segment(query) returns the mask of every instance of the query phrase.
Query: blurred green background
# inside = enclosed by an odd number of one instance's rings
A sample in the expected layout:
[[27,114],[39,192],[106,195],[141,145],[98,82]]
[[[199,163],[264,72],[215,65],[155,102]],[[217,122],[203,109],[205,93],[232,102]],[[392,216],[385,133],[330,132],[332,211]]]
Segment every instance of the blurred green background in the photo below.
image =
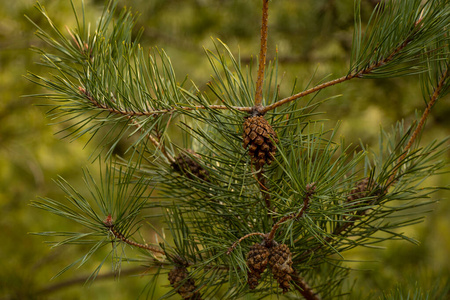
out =
[[[136,299],[151,277],[122,275],[119,281],[107,276],[98,280],[89,286],[83,286],[84,280],[98,262],[68,272],[52,281],[53,276],[83,253],[82,247],[65,247],[50,249],[42,237],[28,234],[32,232],[56,230],[70,230],[73,224],[30,207],[29,202],[39,196],[59,199],[65,197],[52,181],[59,174],[77,188],[82,188],[82,168],[98,169],[98,165],[88,159],[92,151],[90,144],[85,147],[88,137],[72,141],[60,140],[62,125],[47,126],[52,121],[45,117],[46,100],[22,96],[43,92],[24,78],[27,70],[41,74],[45,72],[37,63],[39,58],[29,50],[30,46],[45,46],[34,35],[35,27],[23,16],[27,15],[40,26],[45,26],[45,19],[34,9],[34,0],[5,0],[0,2],[0,204],[1,210],[0,227],[2,239],[0,247],[0,299],[65,299],[94,298]],[[221,38],[235,54],[240,53],[243,63],[251,63],[259,51],[260,0],[121,0],[119,7],[126,6],[140,14],[136,31],[143,26],[145,30],[140,44],[148,47],[157,46],[164,49],[170,56],[180,79],[187,75],[201,87],[209,81],[211,72],[203,48],[213,49],[212,38]],[[353,0],[275,0],[270,3],[268,58],[273,58],[278,50],[281,80],[280,97],[286,96],[290,93],[294,79],[298,80],[298,89],[304,88],[314,74],[313,83],[331,74],[330,79],[344,75],[348,67],[351,45],[353,21]],[[418,287],[425,291],[448,284],[450,272],[450,219],[449,191],[434,194],[443,200],[433,206],[423,223],[402,230],[421,242],[419,246],[402,241],[384,243],[385,250],[360,249],[344,254],[347,259],[363,260],[371,262],[348,264],[357,269],[346,284],[350,286],[356,281],[353,298],[358,299],[376,298],[400,284],[406,290]],[[327,103],[322,109],[331,125],[341,120],[341,134],[349,142],[373,145],[376,141],[380,125],[388,129],[397,120],[404,119],[409,122],[425,108],[418,77],[404,77],[388,80],[357,80],[328,89],[320,94],[320,100],[335,95],[343,95]],[[450,100],[447,96],[434,108],[422,138],[424,142],[450,136]],[[75,25],[69,0],[48,0],[41,2],[61,28]],[[85,0],[87,16],[94,25],[103,7],[104,1]],[[362,19],[367,21],[376,1],[362,0]],[[442,175],[426,182],[430,185],[448,185],[450,176]],[[74,0],[76,7],[80,7],[81,1]],[[162,286],[159,296],[167,291]],[[125,271],[134,266],[123,265]],[[103,273],[111,272],[106,266]],[[157,284],[166,285],[166,280]]]

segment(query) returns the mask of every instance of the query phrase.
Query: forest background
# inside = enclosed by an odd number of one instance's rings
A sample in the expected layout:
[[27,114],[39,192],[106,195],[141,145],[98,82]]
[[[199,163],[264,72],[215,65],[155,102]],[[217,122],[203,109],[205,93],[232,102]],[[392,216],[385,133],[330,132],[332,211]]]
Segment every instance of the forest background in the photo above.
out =
[[[62,247],[52,250],[42,238],[28,233],[75,226],[29,206],[30,201],[39,196],[57,199],[65,196],[52,180],[60,175],[78,188],[82,189],[82,168],[87,166],[94,174],[98,164],[89,159],[94,143],[86,145],[88,136],[73,141],[61,140],[65,133],[55,134],[63,128],[58,125],[48,126],[51,121],[45,117],[45,100],[22,96],[42,92],[23,77],[28,70],[39,74],[38,57],[29,50],[30,46],[43,46],[34,35],[35,29],[25,15],[39,25],[46,22],[34,7],[35,0],[0,0],[0,230],[2,238],[0,244],[0,299],[55,298],[73,299],[88,298],[106,299],[113,295],[119,299],[134,299],[147,283],[146,277],[128,275],[134,271],[125,265],[119,281],[115,280],[107,266],[93,285],[82,287],[95,265],[95,261],[79,270],[72,270],[53,280],[50,279],[84,251],[79,247]],[[146,47],[158,46],[168,52],[179,78],[187,75],[196,82],[208,83],[211,74],[203,47],[213,49],[213,39],[218,38],[226,43],[235,55],[239,53],[244,64],[256,64],[255,57],[259,50],[260,0],[121,0],[119,6],[130,7],[140,14],[136,28],[145,28],[140,44]],[[353,0],[277,0],[270,3],[268,54],[269,60],[278,54],[282,79],[279,95],[288,95],[295,79],[304,86],[315,72],[315,82],[331,74],[340,75],[347,71],[351,47],[354,10]],[[450,191],[441,191],[433,196],[443,200],[433,206],[422,223],[401,230],[420,242],[419,246],[403,241],[383,243],[384,249],[357,249],[345,255],[348,260],[363,261],[348,264],[359,271],[353,272],[352,280],[357,279],[353,297],[376,298],[400,284],[407,288],[427,290],[450,283],[450,233]],[[375,144],[380,127],[388,128],[403,117],[408,125],[417,111],[422,112],[425,107],[417,78],[402,77],[386,80],[361,80],[327,89],[318,96],[322,99],[342,94],[320,107],[332,124],[341,121],[340,132],[349,143]],[[428,120],[422,139],[426,141],[450,136],[450,105],[448,97],[437,104]],[[75,22],[69,0],[42,0],[56,25],[72,27]],[[86,0],[85,4],[88,17],[95,22],[103,8],[104,1]],[[376,1],[362,0],[362,18],[367,21]],[[429,186],[435,185],[448,186],[450,181],[448,173],[424,183]],[[116,154],[121,155],[126,146],[118,146]],[[74,1],[79,7],[82,1]]]

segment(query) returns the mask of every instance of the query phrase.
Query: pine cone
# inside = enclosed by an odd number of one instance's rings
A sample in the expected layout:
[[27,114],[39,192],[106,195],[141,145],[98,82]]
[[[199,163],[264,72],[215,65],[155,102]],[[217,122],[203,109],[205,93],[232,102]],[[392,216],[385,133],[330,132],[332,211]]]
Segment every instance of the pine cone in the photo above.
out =
[[[368,196],[372,193],[372,195],[377,196],[381,196],[382,192],[379,185],[373,181],[369,182],[369,178],[364,178],[357,183],[356,186],[350,193],[347,197],[347,202],[349,203],[353,203],[362,198],[364,198]],[[369,185],[370,182],[370,187]]]
[[191,150],[187,148],[186,152],[190,152],[191,156],[185,153],[181,153],[175,158],[175,162],[171,163],[171,167],[176,171],[186,175],[190,179],[198,178],[208,182],[208,175],[209,175],[208,171],[203,168],[199,163],[192,158],[192,156],[199,158],[201,157],[198,154]]
[[292,259],[292,255],[289,248],[286,244],[280,244],[271,248],[271,255],[269,260],[269,264],[271,268],[272,273],[274,277],[277,281],[279,285],[279,287],[283,289],[283,293],[287,292],[290,287],[290,283],[289,283],[292,279],[291,275],[294,271],[292,267],[293,262]]
[[249,269],[248,272],[248,282],[250,289],[255,289],[259,283],[259,279],[261,278],[261,275],[265,270],[269,260],[270,252],[266,247],[260,244],[254,244],[251,248],[247,256],[247,265]]
[[254,116],[252,117],[247,117],[243,125],[243,145],[244,149],[249,148],[249,155],[251,156],[252,162],[257,163],[262,166],[266,163],[270,164],[273,162],[276,151],[276,144],[278,141],[276,132],[274,131],[272,127],[263,116]]
[[177,289],[177,293],[180,294],[183,299],[196,300],[200,300],[201,298],[200,293],[194,292],[196,288],[194,280],[191,278],[184,280],[188,277],[188,273],[185,267],[176,267],[169,272],[168,277],[170,283],[173,288]]

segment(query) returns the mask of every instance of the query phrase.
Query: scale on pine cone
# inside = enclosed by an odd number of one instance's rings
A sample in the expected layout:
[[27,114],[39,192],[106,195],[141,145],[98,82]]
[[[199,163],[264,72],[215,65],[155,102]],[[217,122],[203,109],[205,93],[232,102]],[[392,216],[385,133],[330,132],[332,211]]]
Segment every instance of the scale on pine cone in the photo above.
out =
[[244,149],[249,149],[249,154],[251,157],[253,163],[258,164],[262,166],[266,163],[270,165],[273,161],[276,150],[276,144],[278,141],[276,133],[272,127],[262,115],[258,115],[246,117],[243,126],[243,145]]

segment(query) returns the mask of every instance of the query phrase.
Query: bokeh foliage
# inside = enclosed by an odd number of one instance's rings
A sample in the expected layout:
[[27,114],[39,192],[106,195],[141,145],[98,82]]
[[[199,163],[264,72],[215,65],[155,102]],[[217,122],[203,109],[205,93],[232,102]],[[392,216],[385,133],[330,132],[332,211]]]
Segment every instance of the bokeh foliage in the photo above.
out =
[[[16,295],[20,298],[35,296],[37,291],[50,284],[48,280],[70,262],[70,257],[81,255],[72,247],[49,252],[41,239],[25,234],[29,232],[42,231],[56,227],[69,230],[71,225],[52,218],[28,206],[28,201],[38,195],[55,199],[62,196],[61,191],[49,179],[61,175],[74,186],[81,187],[81,166],[87,165],[94,170],[98,165],[89,165],[89,155],[93,150],[90,143],[83,152],[87,137],[71,142],[61,141],[52,134],[58,131],[58,125],[49,128],[43,116],[46,108],[32,106],[36,101],[20,96],[41,92],[21,77],[28,69],[36,73],[40,67],[32,63],[37,60],[28,49],[30,45],[40,46],[33,35],[34,27],[23,17],[24,13],[38,24],[45,22],[33,7],[34,1],[3,1],[0,5],[1,22],[0,51],[2,100],[0,104],[0,204],[5,215],[0,223],[6,242],[0,249],[5,258],[0,278],[2,295]],[[120,5],[130,6],[141,13],[137,28],[144,27],[141,45],[161,47],[169,54],[180,78],[187,74],[197,82],[209,82],[211,73],[202,46],[213,49],[211,36],[220,38],[235,52],[238,48],[243,61],[250,63],[258,50],[259,38],[259,1],[226,0],[180,1],[137,1],[122,1]],[[279,95],[288,95],[290,84],[296,76],[299,83],[307,83],[314,72],[317,79],[327,76],[331,72],[340,76],[348,65],[353,23],[353,1],[299,1],[277,0],[272,2],[269,37],[269,56],[274,57],[278,53],[284,84]],[[375,268],[376,272],[361,272],[354,276],[365,278],[357,282],[361,295],[380,295],[395,286],[395,282],[405,281],[413,288],[418,280],[422,289],[430,289],[439,277],[445,285],[450,265],[446,255],[449,251],[448,228],[450,205],[443,201],[437,210],[429,214],[426,222],[407,229],[422,242],[419,247],[402,242],[387,245],[386,251],[361,250],[352,254],[363,261],[375,257],[382,263],[363,263],[361,267]],[[388,127],[397,119],[414,115],[415,110],[423,110],[424,105],[416,78],[402,78],[353,82],[343,87],[338,86],[321,94],[324,99],[342,93],[344,97],[330,101],[321,109],[333,112],[332,121],[342,120],[341,132],[352,143],[373,144],[380,125]],[[63,291],[75,299],[81,295],[102,298],[114,293],[130,297],[143,287],[147,279],[127,279],[124,275],[119,282],[105,283],[97,282],[89,289],[73,288]],[[435,108],[422,137],[424,141],[449,135],[449,103],[441,102]],[[74,25],[70,3],[66,1],[42,1],[48,11],[57,11],[54,21],[61,27]],[[94,19],[100,14],[103,1],[86,1],[87,14]],[[366,20],[373,4],[371,0],[362,2],[363,19]],[[428,185],[443,185],[449,179],[444,175]],[[68,273],[65,278],[69,279],[77,273]],[[89,265],[82,270],[90,273]],[[415,275],[407,279],[407,273]]]

